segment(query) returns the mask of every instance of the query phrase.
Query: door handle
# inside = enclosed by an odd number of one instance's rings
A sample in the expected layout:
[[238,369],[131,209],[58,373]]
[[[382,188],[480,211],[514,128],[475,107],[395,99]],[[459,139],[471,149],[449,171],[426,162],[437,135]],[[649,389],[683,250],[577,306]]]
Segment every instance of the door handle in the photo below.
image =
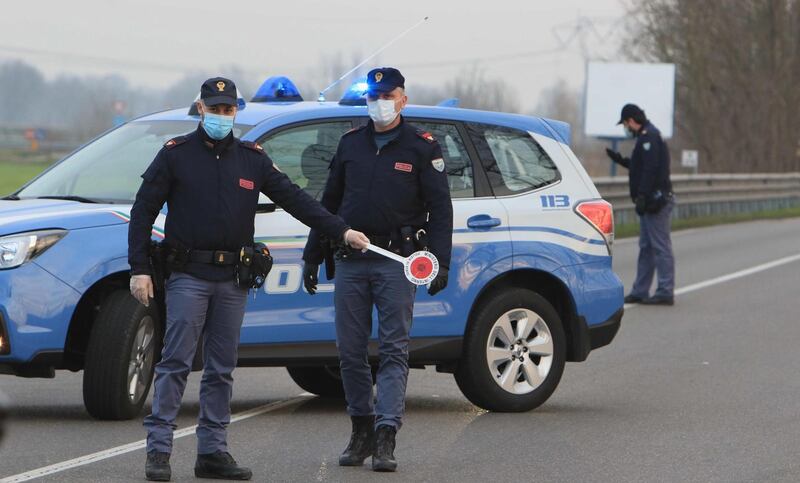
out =
[[469,228],[482,229],[487,229],[501,225],[501,220],[498,218],[494,218],[487,214],[480,214],[470,217],[467,221],[467,225]]

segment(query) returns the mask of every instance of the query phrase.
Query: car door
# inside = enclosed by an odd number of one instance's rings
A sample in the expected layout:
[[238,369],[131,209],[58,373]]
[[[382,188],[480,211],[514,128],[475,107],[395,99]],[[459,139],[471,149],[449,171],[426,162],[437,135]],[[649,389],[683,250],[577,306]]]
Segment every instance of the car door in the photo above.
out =
[[448,287],[434,297],[428,296],[424,286],[418,289],[415,304],[412,337],[461,336],[473,301],[479,292],[482,281],[491,270],[502,270],[503,263],[510,266],[512,255],[507,211],[490,192],[477,154],[468,141],[465,129],[460,122],[409,118],[410,122],[419,128],[431,133],[441,146],[453,205],[453,247],[451,256],[450,277]]
[[[275,262],[263,287],[254,293],[248,304],[241,336],[241,344],[256,344],[307,341],[335,341],[333,309],[333,284],[327,282],[324,267],[321,268],[320,281],[317,294],[312,296],[306,292],[302,282],[302,252],[308,237],[309,229],[278,206],[274,212],[257,214],[255,222],[255,239],[268,244]],[[272,131],[261,137],[258,142],[280,170],[313,197],[319,200],[327,178],[328,166],[335,152],[340,136],[353,127],[350,119],[340,118],[292,124]],[[262,193],[260,203],[270,202]]]
[[541,135],[535,135],[523,130],[485,124],[469,124],[468,130],[477,149],[483,152],[487,176],[495,194],[508,211],[514,249],[514,268],[535,268],[554,271],[563,266],[582,262],[581,254],[605,254],[605,243],[591,227],[576,216],[573,209],[585,190],[581,190],[575,179],[565,181],[550,153],[556,155],[561,152],[556,141]]

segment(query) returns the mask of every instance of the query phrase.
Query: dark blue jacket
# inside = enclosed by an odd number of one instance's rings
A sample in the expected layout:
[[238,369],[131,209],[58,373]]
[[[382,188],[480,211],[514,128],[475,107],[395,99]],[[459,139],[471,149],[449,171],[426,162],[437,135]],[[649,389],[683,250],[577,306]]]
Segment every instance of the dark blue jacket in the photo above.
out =
[[670,179],[670,157],[668,148],[666,143],[662,138],[658,129],[647,120],[637,135],[635,146],[630,159],[624,159],[622,164],[629,169],[629,181],[630,195],[633,200],[641,196],[649,200],[656,191],[660,191],[665,195],[673,190]]
[[[165,201],[168,208],[165,230],[165,242],[172,246],[203,250],[221,250],[238,252],[242,246],[253,241],[255,216],[260,191],[304,224],[317,228],[332,238],[340,238],[348,227],[339,217],[332,215],[275,167],[272,161],[257,144],[238,140],[231,135],[215,143],[199,125],[195,132],[168,141],[142,176],[143,180],[132,209],[129,230],[129,262],[133,274],[150,274],[148,255],[152,226]],[[195,276],[210,280],[225,280],[233,277],[233,267],[196,263],[187,263],[185,271]]]
[[[430,134],[420,130],[401,119],[398,136],[378,151],[374,138],[375,133],[372,121],[343,135],[329,169],[329,175],[321,202],[328,210],[341,216],[350,226],[369,235],[392,236],[401,226],[426,227],[429,247],[444,268],[449,266],[452,243],[453,213],[446,171],[440,145]],[[305,262],[320,264],[323,259],[319,230],[312,230],[303,255]]]

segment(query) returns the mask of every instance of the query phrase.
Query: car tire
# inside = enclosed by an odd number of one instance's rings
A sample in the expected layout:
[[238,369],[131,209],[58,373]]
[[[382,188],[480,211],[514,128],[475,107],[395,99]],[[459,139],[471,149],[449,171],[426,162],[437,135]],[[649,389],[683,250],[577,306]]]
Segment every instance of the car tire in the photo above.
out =
[[548,301],[535,292],[527,289],[514,288],[495,294],[477,309],[465,334],[464,351],[454,376],[459,389],[473,404],[488,410],[502,412],[520,412],[532,410],[545,402],[552,394],[560,381],[564,368],[566,356],[566,343],[562,323],[556,311]]
[[83,393],[85,406],[90,415],[100,420],[130,420],[139,414],[152,384],[155,364],[160,357],[163,334],[157,303],[153,300],[149,307],[145,307],[132,297],[127,290],[120,290],[110,294],[103,303],[91,331],[86,355],[83,378]]
[[338,366],[320,366],[318,367],[287,367],[287,371],[294,382],[304,390],[310,393],[326,398],[335,398],[339,399],[344,398],[344,390]]

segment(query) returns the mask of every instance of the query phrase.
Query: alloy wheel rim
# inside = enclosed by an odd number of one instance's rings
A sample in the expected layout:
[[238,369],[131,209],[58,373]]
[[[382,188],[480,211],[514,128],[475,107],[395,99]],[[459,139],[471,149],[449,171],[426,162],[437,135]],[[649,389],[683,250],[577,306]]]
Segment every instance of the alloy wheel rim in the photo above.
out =
[[128,376],[128,394],[129,400],[133,405],[141,399],[148,387],[152,374],[153,362],[155,358],[154,349],[155,324],[151,316],[145,316],[140,322],[133,342],[129,361]]
[[552,367],[554,351],[551,332],[545,321],[536,313],[528,309],[520,308],[508,311],[498,318],[490,330],[486,348],[487,365],[492,378],[503,390],[516,395],[526,394],[535,390],[544,382]]

